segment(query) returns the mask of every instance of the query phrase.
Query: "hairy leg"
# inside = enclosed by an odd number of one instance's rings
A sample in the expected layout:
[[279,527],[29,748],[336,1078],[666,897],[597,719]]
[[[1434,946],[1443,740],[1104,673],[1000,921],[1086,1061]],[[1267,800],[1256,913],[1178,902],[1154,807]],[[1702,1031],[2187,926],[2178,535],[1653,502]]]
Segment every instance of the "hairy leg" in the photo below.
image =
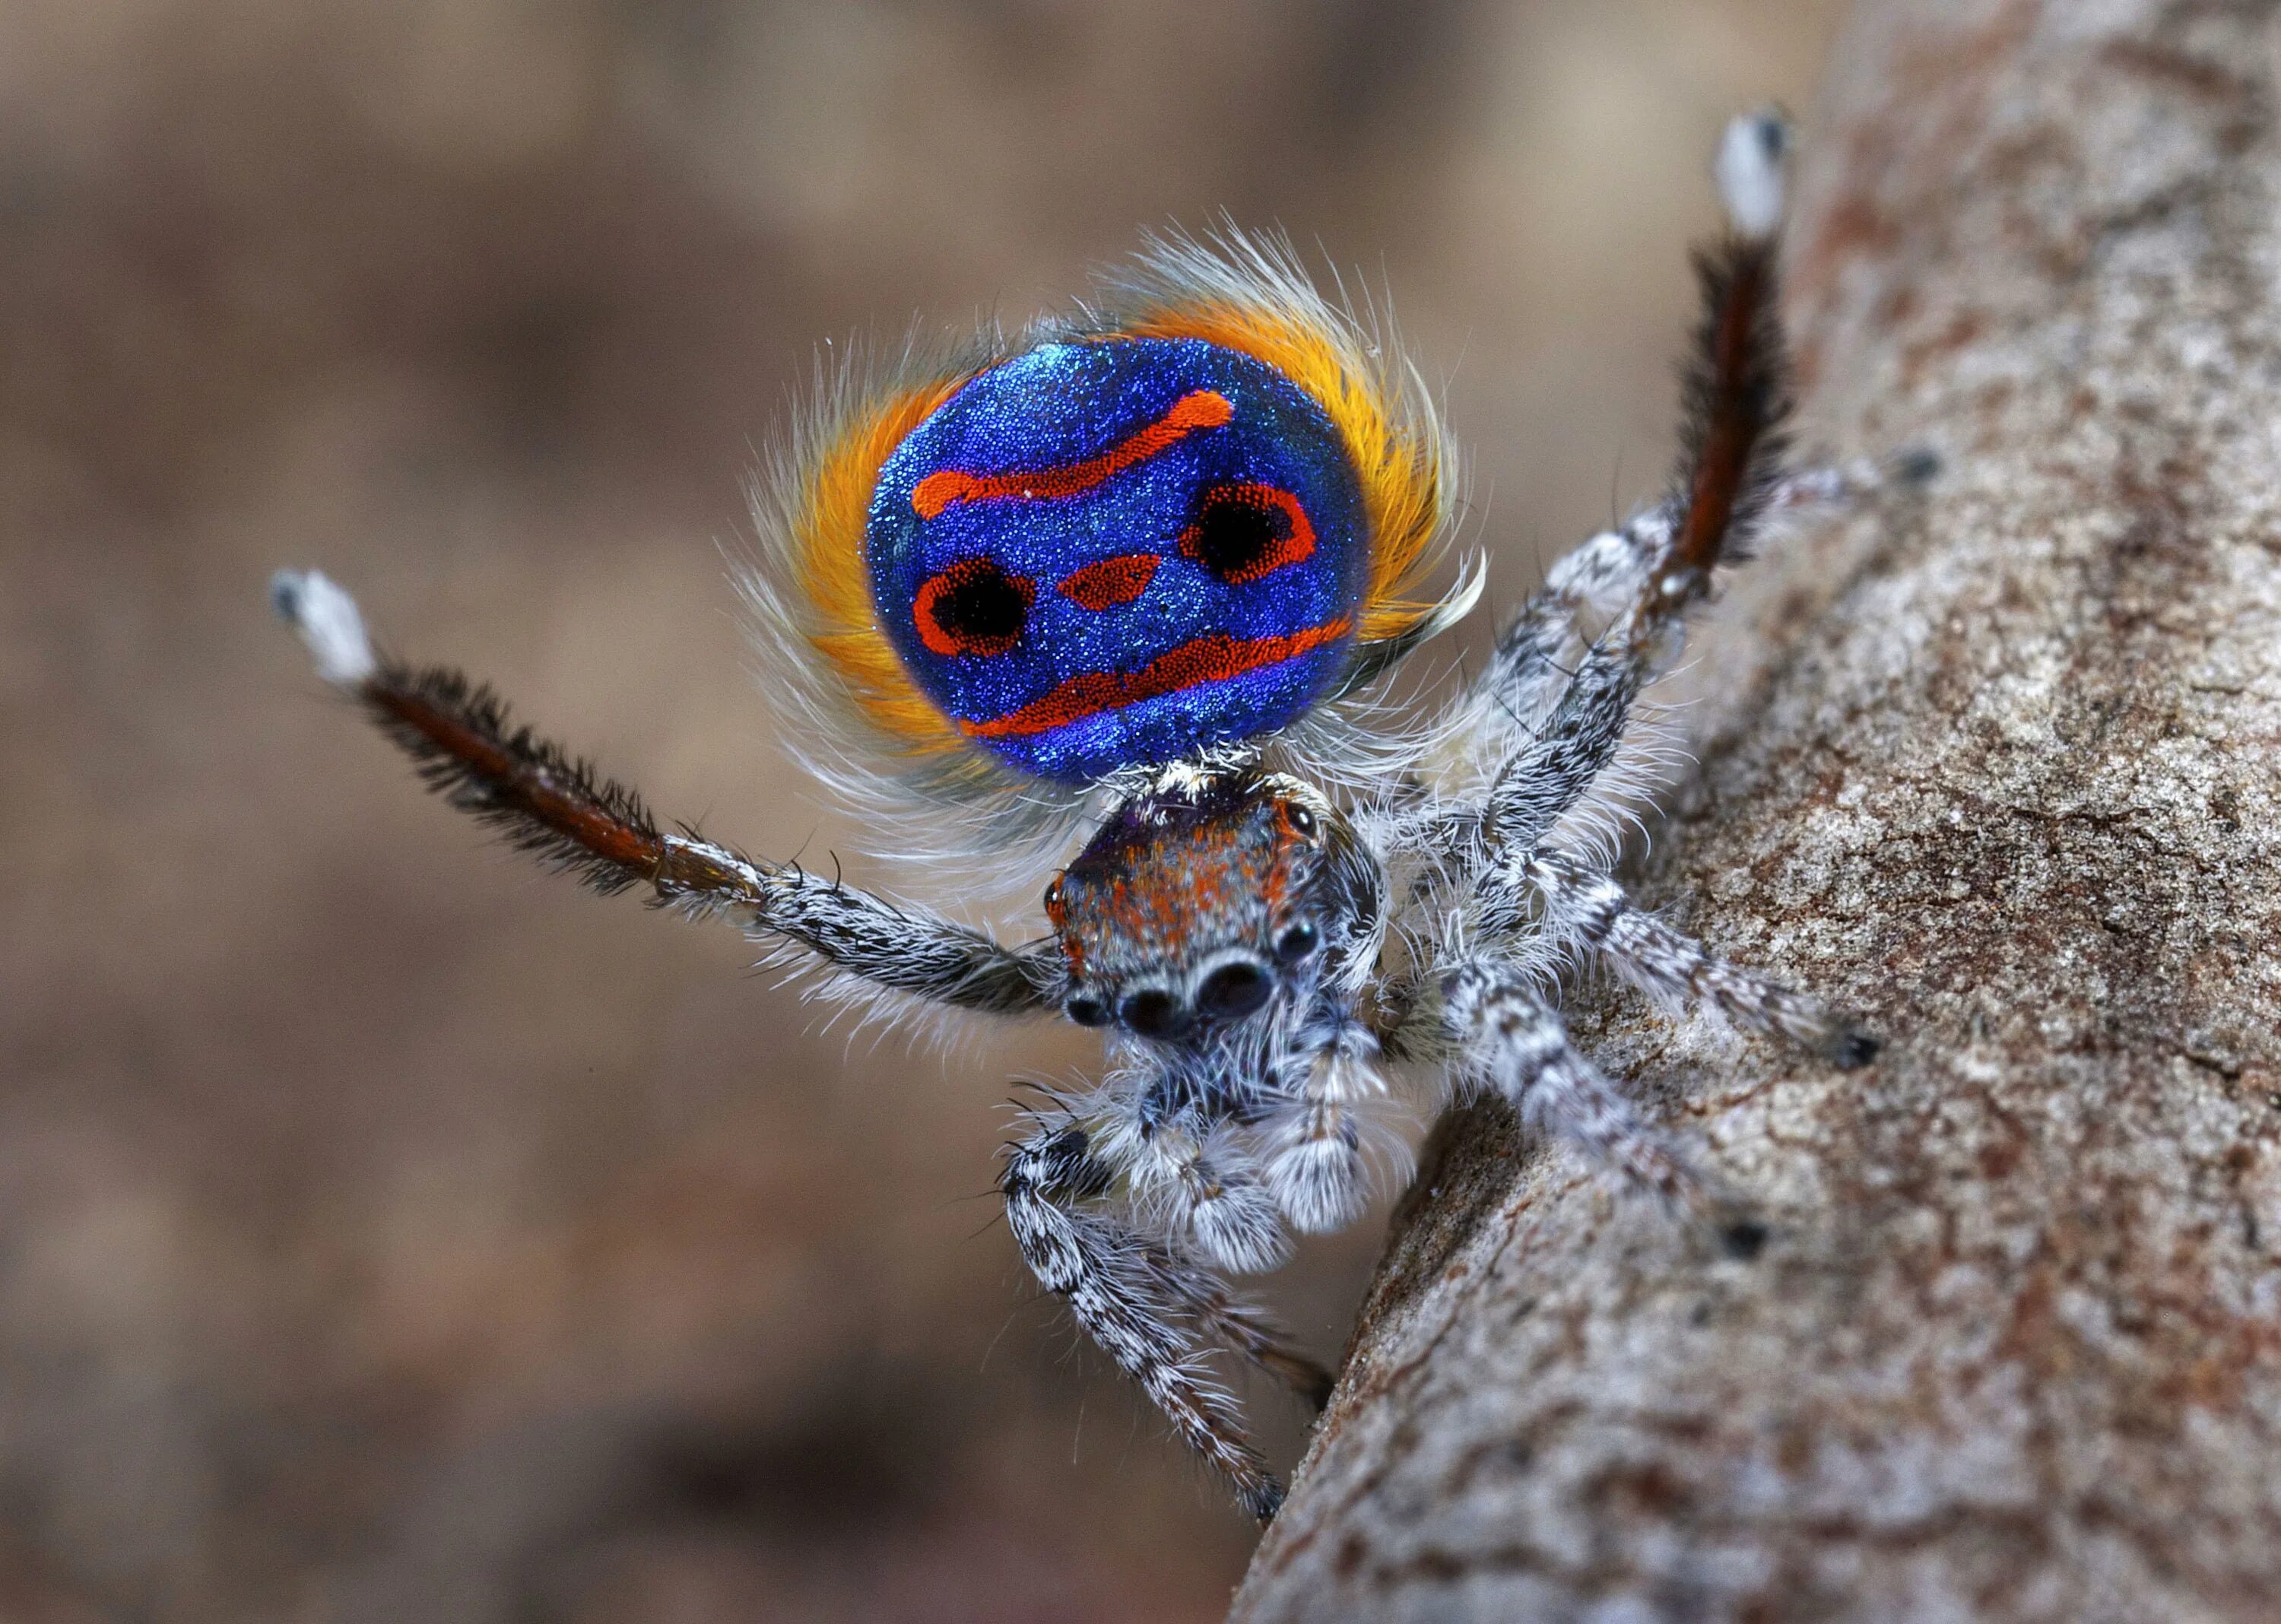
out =
[[[1544,581],[1504,628],[1486,669],[1455,699],[1435,731],[1442,738],[1464,740],[1463,754],[1501,769],[1553,729],[1547,717],[1593,648],[1592,631],[1607,627],[1639,599],[1672,546],[1678,514],[1676,504],[1668,500],[1582,541],[1553,562]],[[1931,452],[1917,449],[1886,459],[1816,463],[1782,475],[1772,486],[1764,507],[1766,522],[1829,520],[1893,491],[1916,488],[1931,476],[1939,464]],[[1464,804],[1441,807],[1409,818],[1407,839],[1461,867],[1478,864],[1486,850],[1488,808]],[[1641,684],[1652,681],[1680,651],[1676,629],[1666,632],[1655,661],[1640,673]]]
[[790,939],[849,976],[871,986],[964,1008],[1011,1015],[1055,1008],[1063,978],[1061,956],[1048,941],[1009,949],[976,931],[787,865],[760,864],[692,832],[661,831],[638,795],[513,721],[497,696],[448,668],[414,668],[374,653],[353,599],[321,574],[282,572],[272,582],[273,603],[308,645],[321,677],[359,703],[417,765],[424,780],[453,805],[502,830],[513,843],[605,893],[648,886],[658,902],[695,915],[726,912],[757,936]]
[[[1432,859],[1429,885],[1466,878],[1498,858],[1521,859],[1591,792],[1622,746],[1638,692],[1677,656],[1685,613],[1706,596],[1715,566],[1741,558],[1770,513],[1846,499],[1868,482],[1862,470],[1821,470],[1800,484],[1782,476],[1780,424],[1788,409],[1787,362],[1775,312],[1775,231],[1780,219],[1785,127],[1767,118],[1731,125],[1719,167],[1731,228],[1727,239],[1697,257],[1705,308],[1686,383],[1682,456],[1671,495],[1624,525],[1594,535],[1558,561],[1501,637],[1488,669],[1458,701],[1439,733],[1473,770],[1496,768],[1486,796],[1404,814],[1391,839]],[[1585,616],[1612,618],[1576,659],[1574,653]]]
[[1633,600],[1587,652],[1533,739],[1507,762],[1490,791],[1482,817],[1489,843],[1508,852],[1527,853],[1582,796],[1617,753],[1639,690],[1675,655],[1683,615],[1707,595],[1716,566],[1742,559],[1780,490],[1781,423],[1788,410],[1787,359],[1777,320],[1774,228],[1779,221],[1783,129],[1771,121],[1744,120],[1731,127],[1720,166],[1732,230],[1725,241],[1697,259],[1705,311],[1685,386],[1686,414],[1676,490],[1657,523],[1611,534],[1594,578],[1635,577]]
[[[1612,620],[1642,594],[1652,573],[1666,561],[1684,516],[1683,491],[1577,544],[1551,564],[1543,581],[1502,633],[1490,664],[1473,685],[1475,692],[1518,715],[1527,715],[1555,694],[1571,674],[1565,655],[1584,638],[1579,623],[1589,617]],[[1840,516],[1893,489],[1916,487],[1938,467],[1930,452],[1914,450],[1883,460],[1859,457],[1841,462],[1818,462],[1771,475],[1760,512],[1765,520]]]
[[[1615,762],[1639,691],[1675,654],[1684,612],[1707,592],[1713,568],[1743,555],[1763,522],[1781,510],[1853,500],[1887,483],[1888,471],[1868,463],[1781,476],[1779,425],[1787,410],[1786,360],[1775,316],[1772,231],[1780,216],[1779,139],[1768,126],[1741,120],[1730,129],[1720,167],[1733,233],[1720,249],[1698,259],[1705,310],[1687,391],[1690,422],[1677,491],[1659,520],[1594,539],[1573,573],[1580,599],[1631,582],[1631,602],[1588,651],[1534,736],[1506,762],[1479,815],[1472,846],[1481,865],[1473,899],[1485,935],[1509,940],[1527,968],[1549,973],[1578,942],[1602,955],[1619,972],[1665,1000],[1706,1001],[1747,1025],[1791,1039],[1844,1067],[1867,1063],[1877,1042],[1815,1000],[1723,960],[1631,903],[1612,879],[1545,840]],[[1912,483],[1929,475],[1931,459],[1917,452],[1894,460],[1890,480]]]
[[1158,1125],[1144,1136],[1133,1132],[1120,1137],[1133,1151],[1125,1167],[1133,1203],[1149,1222],[1184,1249],[1191,1249],[1213,1264],[1237,1273],[1264,1272],[1281,1265],[1291,1250],[1273,1199],[1254,1158],[1229,1125]]
[[1311,1362],[1284,1348],[1263,1316],[1233,1300],[1220,1282],[1140,1236],[1095,1204],[1111,1191],[1116,1176],[1084,1127],[1056,1114],[1042,1117],[1010,1151],[1000,1186],[1016,1242],[1040,1283],[1067,1302],[1083,1330],[1148,1396],[1187,1443],[1221,1473],[1245,1509],[1263,1521],[1273,1517],[1284,1491],[1251,1445],[1233,1399],[1214,1378],[1185,1322],[1189,1321],[1311,1396],[1326,1395],[1331,1378]]
[[1151,1262],[1171,1292],[1207,1335],[1272,1376],[1318,1411],[1327,1403],[1335,1379],[1330,1371],[1288,1346],[1286,1334],[1264,1312],[1234,1295],[1223,1281],[1202,1270],[1183,1265],[1168,1257],[1156,1257]]
[[1488,958],[1476,956],[1443,971],[1439,989],[1442,1037],[1453,1048],[1455,1074],[1475,1087],[1492,1089],[1512,1102],[1530,1128],[1574,1145],[1594,1161],[1674,1207],[1700,1208],[1705,1201],[1703,1181],[1667,1140],[1643,1119],[1635,1107],[1569,1040],[1562,1017],[1537,990],[1534,977]]
[[1618,973],[1666,1002],[1709,1004],[1747,1027],[1786,1039],[1847,1070],[1867,1064],[1879,1050],[1879,1040],[1815,998],[1716,956],[1697,941],[1635,905],[1618,882],[1555,849],[1541,847],[1522,869],[1520,877],[1544,903],[1540,929],[1545,940],[1577,940],[1601,955]]

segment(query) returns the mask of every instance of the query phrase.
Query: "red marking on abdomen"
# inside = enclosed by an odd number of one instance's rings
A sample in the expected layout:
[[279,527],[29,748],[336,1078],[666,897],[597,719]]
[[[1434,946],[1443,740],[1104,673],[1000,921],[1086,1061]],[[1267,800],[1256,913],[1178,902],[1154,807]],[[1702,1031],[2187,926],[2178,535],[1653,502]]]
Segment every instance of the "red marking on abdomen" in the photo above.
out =
[[[1204,516],[1184,530],[1178,541],[1183,555],[1204,566],[1220,579],[1232,585],[1248,584],[1313,555],[1317,534],[1295,494],[1266,483],[1249,483],[1216,487],[1206,495]],[[1274,534],[1271,519],[1267,534],[1243,539],[1258,542],[1257,550],[1235,558],[1219,556],[1226,543],[1224,537],[1218,550],[1207,529],[1213,508],[1248,507],[1263,515],[1280,514],[1283,522],[1281,534]]]
[[[1027,577],[1009,576],[991,560],[977,558],[960,559],[922,583],[916,595],[913,617],[923,641],[932,652],[943,656],[994,656],[1009,651],[1017,644],[1029,611],[1034,601],[1034,586]],[[940,615],[943,599],[967,589],[994,587],[1012,598],[1016,606],[1011,625],[988,629],[944,624]]]
[[1091,672],[1067,678],[1044,697],[1004,715],[985,721],[959,721],[960,731],[971,738],[988,739],[1035,735],[1145,700],[1233,677],[1298,657],[1347,634],[1351,620],[1345,616],[1293,633],[1241,640],[1217,632],[1190,641],[1164,653],[1136,672]]
[[1136,553],[1104,560],[1073,572],[1058,583],[1058,591],[1086,609],[1100,612],[1133,601],[1144,592],[1163,561],[1157,554]]
[[1177,399],[1163,416],[1098,456],[1076,463],[1033,471],[981,476],[954,470],[939,470],[918,481],[911,495],[912,508],[922,520],[932,520],[952,503],[1014,497],[1047,499],[1073,495],[1098,485],[1117,473],[1163,452],[1192,432],[1223,426],[1232,421],[1234,410],[1226,398],[1213,391],[1197,391]]

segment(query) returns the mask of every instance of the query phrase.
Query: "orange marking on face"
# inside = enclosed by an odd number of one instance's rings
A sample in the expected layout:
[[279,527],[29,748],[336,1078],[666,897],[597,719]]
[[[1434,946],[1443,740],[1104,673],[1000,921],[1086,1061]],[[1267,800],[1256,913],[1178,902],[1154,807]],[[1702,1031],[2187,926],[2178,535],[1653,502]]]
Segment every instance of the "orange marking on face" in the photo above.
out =
[[1083,981],[1085,973],[1085,955],[1081,943],[1068,929],[1068,910],[1065,889],[1065,876],[1056,876],[1046,893],[1045,909],[1049,925],[1060,941],[1071,981]]
[[1024,736],[1047,732],[1086,718],[1294,659],[1346,635],[1352,622],[1342,617],[1292,633],[1241,640],[1219,632],[1197,638],[1162,654],[1137,672],[1087,672],[1064,680],[1045,696],[1005,715],[979,722],[961,720],[958,726],[970,737],[986,739]]
[[1038,470],[981,476],[949,469],[938,470],[920,480],[911,492],[911,507],[923,521],[934,519],[951,503],[1014,498],[1047,499],[1071,496],[1098,485],[1122,470],[1162,452],[1191,433],[1226,425],[1233,418],[1233,404],[1215,391],[1197,391],[1180,398],[1159,418],[1100,455],[1080,462]]
[[1156,554],[1136,553],[1104,560],[1071,573],[1057,584],[1061,592],[1086,609],[1100,612],[1133,601],[1144,592],[1163,561]]

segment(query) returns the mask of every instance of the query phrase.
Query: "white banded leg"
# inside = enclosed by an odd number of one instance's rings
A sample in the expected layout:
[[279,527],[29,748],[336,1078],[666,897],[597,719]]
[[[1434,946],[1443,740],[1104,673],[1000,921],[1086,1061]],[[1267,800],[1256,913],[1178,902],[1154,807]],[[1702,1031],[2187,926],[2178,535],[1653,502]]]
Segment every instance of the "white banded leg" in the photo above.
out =
[[1570,1142],[1593,1160],[1671,1206],[1701,1207],[1705,1187],[1695,1170],[1594,1064],[1570,1043],[1563,1019],[1525,974],[1490,961],[1475,958],[1445,972],[1441,985],[1443,1036],[1456,1046],[1458,1074],[1511,1100],[1532,1130]]
[[1068,1303],[1081,1328],[1148,1396],[1186,1442],[1223,1474],[1241,1506],[1263,1521],[1273,1517],[1284,1489],[1252,1447],[1233,1399],[1215,1378],[1181,1321],[1185,1311],[1287,1380],[1296,1370],[1314,1390],[1328,1385],[1323,1373],[1278,1347],[1263,1319],[1233,1303],[1224,1288],[1200,1271],[1189,1270],[1090,1203],[1110,1190],[1110,1169],[1094,1155],[1083,1127],[1047,1119],[1012,1148],[1000,1182],[1009,1226],[1024,1257],[1040,1284]]
[[1784,1038],[1846,1070],[1866,1065],[1882,1048],[1879,1040],[1820,1001],[1753,970],[1728,962],[1633,902],[1620,885],[1555,848],[1540,848],[1521,869],[1524,878],[1543,897],[1550,933],[1571,935],[1598,953],[1617,973],[1668,1005],[1710,1005],[1747,1028]]

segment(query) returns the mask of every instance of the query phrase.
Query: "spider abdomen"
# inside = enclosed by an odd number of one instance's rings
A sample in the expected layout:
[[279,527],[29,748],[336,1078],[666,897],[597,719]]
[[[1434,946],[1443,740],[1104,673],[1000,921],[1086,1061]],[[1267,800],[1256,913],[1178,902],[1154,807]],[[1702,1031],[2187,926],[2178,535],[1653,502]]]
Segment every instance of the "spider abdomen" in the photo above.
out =
[[1365,517],[1355,473],[1329,415],[1287,379],[1256,359],[1199,339],[1109,338],[1047,344],[981,373],[950,395],[885,460],[867,516],[865,553],[877,616],[915,682],[963,734],[1020,769],[1078,781],[1280,727],[1313,702],[1336,674],[1355,632],[1367,572]]

